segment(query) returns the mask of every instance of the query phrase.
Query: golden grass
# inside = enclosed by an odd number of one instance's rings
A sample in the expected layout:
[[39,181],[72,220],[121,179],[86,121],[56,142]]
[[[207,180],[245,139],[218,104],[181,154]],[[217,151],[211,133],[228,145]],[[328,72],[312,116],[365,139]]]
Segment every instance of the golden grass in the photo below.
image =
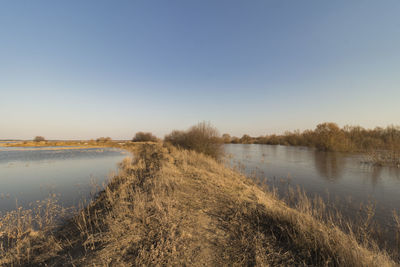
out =
[[106,143],[100,143],[92,141],[43,141],[39,142],[29,141],[20,141],[22,142],[10,143],[0,143],[0,146],[7,147],[57,147],[62,146],[83,148],[88,147],[103,147],[109,145]]
[[[56,229],[52,227],[42,227],[28,235],[21,234],[0,250],[0,265],[11,266],[25,265],[116,266],[180,266],[184,265],[205,266],[357,266],[393,266],[397,264],[384,252],[373,246],[359,243],[354,234],[346,234],[335,225],[321,219],[305,196],[298,203],[297,210],[289,207],[270,193],[266,192],[247,178],[204,155],[160,144],[142,144],[135,147],[134,158],[127,158],[121,164],[120,170],[93,202],[83,208],[71,219]],[[6,229],[11,221],[3,219],[0,226]],[[29,226],[29,219],[18,233],[24,233]]]
[[65,215],[66,211],[57,202],[54,196],[50,196],[48,199],[35,203],[31,209],[24,209],[20,207],[13,211],[1,216],[0,225],[0,266],[17,266],[24,265],[29,262],[34,258],[38,262],[42,262],[49,257],[54,256],[58,250],[62,249],[62,246],[52,233],[55,229],[58,221]]

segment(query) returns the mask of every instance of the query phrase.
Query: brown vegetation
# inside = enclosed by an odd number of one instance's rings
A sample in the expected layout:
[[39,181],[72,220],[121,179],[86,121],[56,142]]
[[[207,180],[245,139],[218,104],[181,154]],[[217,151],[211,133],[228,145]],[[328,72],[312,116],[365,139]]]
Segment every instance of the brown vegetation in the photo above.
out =
[[196,151],[212,157],[215,159],[219,159],[223,154],[223,150],[222,143],[218,130],[209,123],[205,122],[201,122],[186,131],[180,131],[176,130],[172,131],[169,135],[165,136],[165,141],[177,147]]
[[156,136],[149,132],[137,132],[132,140],[134,142],[150,142],[148,141],[154,142],[158,140]]
[[0,146],[7,147],[33,147],[38,148],[42,147],[44,148],[55,147],[59,147],[56,149],[63,149],[62,147],[74,148],[78,149],[79,148],[84,148],[103,147],[108,146],[106,147],[115,146],[121,146],[121,144],[124,144],[128,142],[123,141],[119,142],[105,141],[101,141],[89,140],[87,141],[44,141],[38,142],[30,141],[26,141],[11,143],[0,143]]
[[44,137],[42,136],[37,136],[32,140],[35,142],[41,142],[46,141]]
[[99,137],[101,138],[97,138],[96,141],[97,142],[103,143],[110,142],[112,141],[111,137]]
[[[50,227],[42,227],[35,231],[28,216],[16,216],[17,220],[0,220],[0,227],[3,240],[13,239],[0,248],[0,266],[32,265],[55,266],[61,265],[74,266],[180,266],[184,265],[205,266],[349,266],[396,266],[389,256],[370,243],[360,244],[352,233],[346,234],[337,227],[317,216],[309,200],[305,198],[298,204],[297,209],[290,208],[271,194],[262,190],[247,178],[207,156],[189,150],[178,150],[171,146],[158,144],[142,144],[136,149],[134,159],[127,158],[121,165],[120,171],[94,201],[84,208],[72,219],[57,229]],[[9,224],[22,225],[19,230],[3,231],[12,228]]]
[[341,129],[337,124],[329,122],[318,124],[314,130],[286,132],[282,135],[269,135],[257,137],[251,137],[248,135],[243,135],[240,139],[236,137],[230,138],[230,142],[227,142],[228,139],[224,139],[225,143],[259,144],[280,145],[303,146],[314,147],[319,150],[326,151],[355,152],[364,152],[371,155],[370,160],[377,164],[381,164],[400,165],[400,126],[389,126],[385,128],[365,129],[359,126],[345,126]]

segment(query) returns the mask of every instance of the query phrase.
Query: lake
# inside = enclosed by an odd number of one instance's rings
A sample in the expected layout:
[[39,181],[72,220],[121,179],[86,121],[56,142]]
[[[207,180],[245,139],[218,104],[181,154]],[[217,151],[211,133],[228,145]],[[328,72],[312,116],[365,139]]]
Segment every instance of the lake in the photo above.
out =
[[339,209],[341,213],[351,219],[359,210],[361,204],[366,205],[370,203],[375,203],[375,220],[382,229],[392,231],[394,227],[394,221],[392,215],[393,209],[400,213],[400,168],[392,167],[379,167],[364,163],[365,159],[363,155],[346,153],[324,152],[318,151],[312,148],[250,144],[227,144],[224,151],[231,156],[228,164],[235,166],[241,165],[241,170],[248,175],[264,179],[268,185],[276,187],[281,196],[287,193],[288,187],[300,186],[311,197],[319,195],[326,201],[335,203],[334,207]]
[[100,185],[107,180],[110,174],[117,171],[117,163],[121,162],[127,155],[127,152],[112,148],[77,148],[71,149],[67,147],[62,148],[58,147],[32,148],[4,147],[0,147],[0,212],[2,213],[15,209],[18,201],[18,206],[27,207],[29,203],[45,199],[51,194],[56,195],[60,203],[66,207],[76,206],[91,195],[94,184]]

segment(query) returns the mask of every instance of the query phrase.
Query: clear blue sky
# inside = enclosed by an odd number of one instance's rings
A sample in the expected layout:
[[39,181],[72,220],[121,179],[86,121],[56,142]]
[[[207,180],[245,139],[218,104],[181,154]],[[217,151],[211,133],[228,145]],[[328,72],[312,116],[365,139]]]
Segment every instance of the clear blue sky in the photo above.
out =
[[0,138],[31,138],[37,134],[50,138],[94,138],[105,135],[114,138],[131,138],[136,131],[150,131],[161,137],[173,129],[184,129],[200,121],[209,121],[223,133],[227,132],[239,136],[245,133],[256,136],[287,130],[313,128],[319,122],[334,121],[340,125],[357,124],[366,127],[400,125],[400,0],[377,1],[287,1],[283,0],[267,1],[150,1],[10,1],[0,1]]

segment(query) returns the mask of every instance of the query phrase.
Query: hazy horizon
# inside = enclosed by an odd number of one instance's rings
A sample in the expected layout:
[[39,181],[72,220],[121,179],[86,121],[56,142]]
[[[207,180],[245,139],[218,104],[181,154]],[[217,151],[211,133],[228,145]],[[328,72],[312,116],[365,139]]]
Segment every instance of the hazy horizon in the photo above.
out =
[[391,0],[382,2],[366,1],[200,1],[119,2],[99,1],[78,1],[56,2],[48,1],[0,2],[0,117],[0,139],[31,139],[39,134],[49,139],[88,139],[106,136],[116,139],[131,139],[137,131],[149,131],[161,138],[174,129],[185,129],[201,121],[209,121],[222,132],[240,137],[245,134],[257,136],[299,129],[313,129],[320,122],[337,122],[339,126],[358,125],[367,128],[400,124],[400,33],[400,1]]

